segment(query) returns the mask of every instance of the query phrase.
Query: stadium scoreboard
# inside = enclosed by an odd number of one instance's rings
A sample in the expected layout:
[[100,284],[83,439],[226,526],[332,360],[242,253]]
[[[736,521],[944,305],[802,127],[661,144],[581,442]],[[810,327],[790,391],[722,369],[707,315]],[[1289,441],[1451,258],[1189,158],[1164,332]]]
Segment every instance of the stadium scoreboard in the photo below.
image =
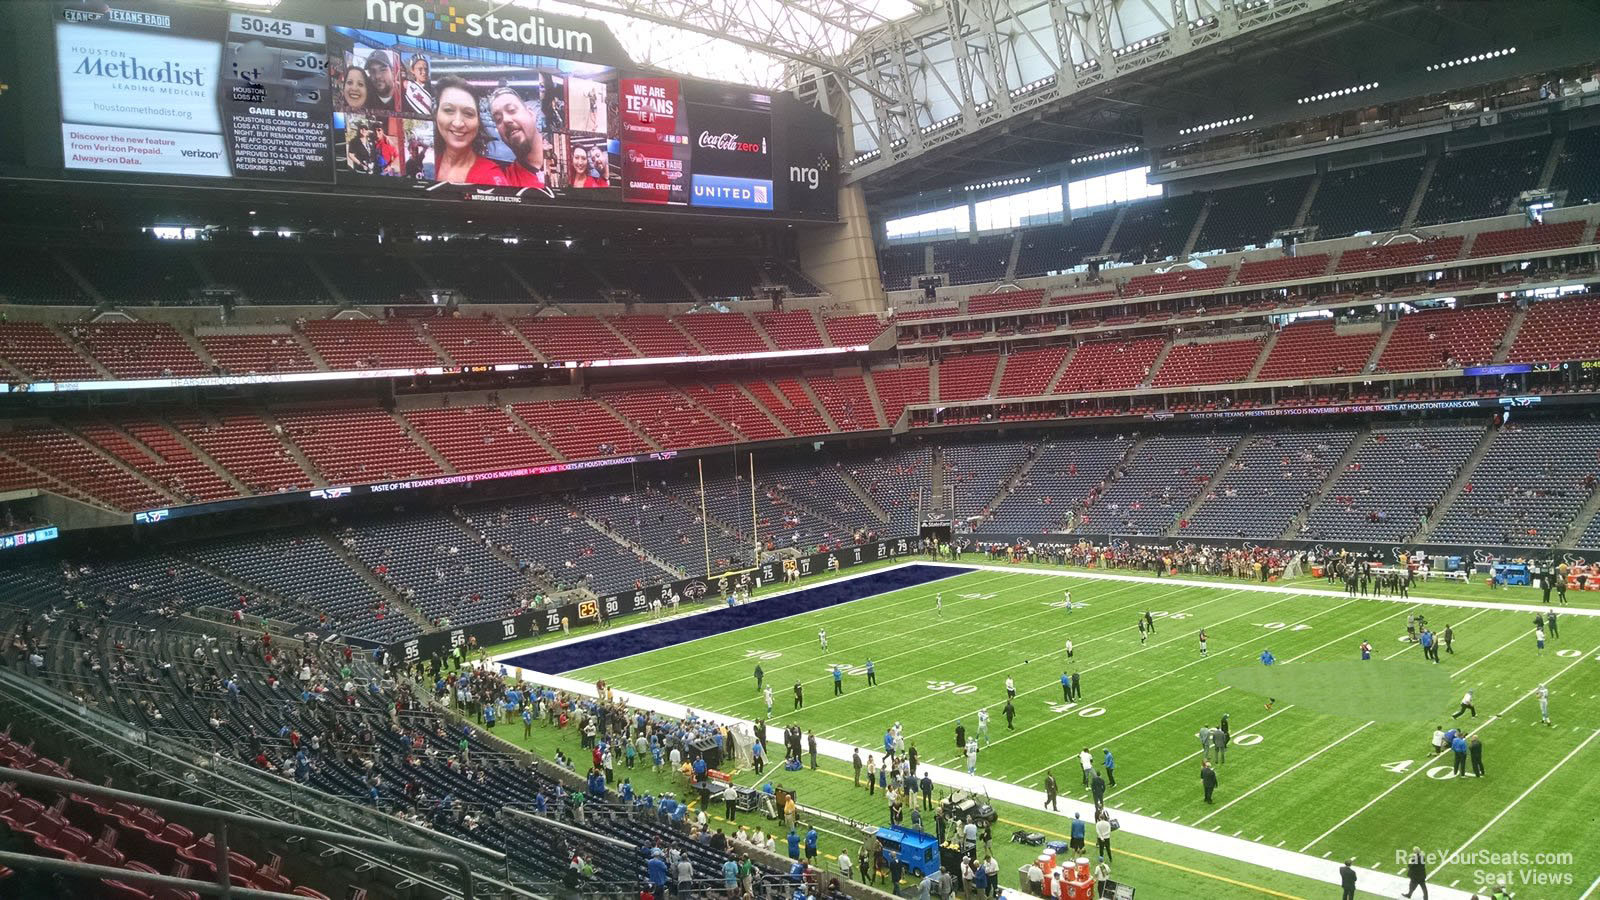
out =
[[276,189],[294,186],[341,196],[407,196],[431,200],[563,207],[655,208],[781,219],[836,221],[839,166],[835,119],[788,95],[637,70],[601,22],[556,15],[520,5],[428,0],[286,0],[267,12],[171,0],[28,0],[6,26],[24,58],[11,70],[35,84],[29,96],[55,106],[60,118],[12,114],[26,131],[26,151],[0,160],[83,180]]

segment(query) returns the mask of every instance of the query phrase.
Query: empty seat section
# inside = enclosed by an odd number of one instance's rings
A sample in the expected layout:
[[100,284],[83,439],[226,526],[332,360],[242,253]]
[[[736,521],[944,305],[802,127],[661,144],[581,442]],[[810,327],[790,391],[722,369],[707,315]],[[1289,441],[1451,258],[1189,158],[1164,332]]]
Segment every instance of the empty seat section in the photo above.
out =
[[1327,254],[1313,254],[1304,256],[1295,256],[1269,260],[1245,262],[1239,268],[1237,283],[1241,285],[1303,280],[1327,274],[1330,258]]
[[1357,374],[1363,370],[1381,332],[1374,326],[1358,326],[1360,330],[1341,332],[1329,318],[1291,323],[1283,328],[1257,379],[1265,381]]
[[301,449],[325,480],[335,485],[376,482],[429,476],[441,474],[440,466],[417,445],[388,411],[374,408],[348,408],[336,410],[279,411],[274,414],[288,437]]
[[1220,189],[1211,192],[1210,206],[1196,243],[1196,250],[1236,250],[1250,245],[1263,246],[1272,239],[1274,233],[1292,226],[1311,181],[1310,175]]
[[327,288],[303,256],[299,252],[269,253],[216,251],[208,257],[208,267],[217,285],[238,291],[241,296],[256,304],[329,304],[334,301]]
[[1032,535],[1068,531],[1076,515],[1086,508],[1103,488],[1112,472],[1132,443],[1127,437],[1117,436],[1047,440],[1038,450],[1034,465],[1020,478],[1009,493],[993,510],[993,517],[981,526],[981,530],[1002,534]]
[[178,416],[170,419],[172,425],[252,492],[258,494],[311,488],[311,480],[279,438],[259,417],[248,415],[232,415],[214,419],[195,416]]
[[301,328],[318,354],[333,370],[348,370],[432,367],[443,362],[416,331],[411,322],[400,320],[343,319],[306,321]]
[[916,281],[924,272],[926,250],[923,245],[880,247],[878,254],[880,274],[885,290],[890,291],[907,289],[914,286]]
[[1416,223],[1422,225],[1462,221],[1508,214],[1521,192],[1535,188],[1549,153],[1551,141],[1549,135],[1447,151],[1440,157],[1417,215]]
[[921,366],[903,368],[874,370],[871,375],[888,427],[892,428],[899,419],[904,408],[908,405],[928,403],[929,397],[929,369]]
[[1464,239],[1461,235],[1416,241],[1403,241],[1376,246],[1342,251],[1335,270],[1340,274],[1395,268],[1422,266],[1454,260],[1459,256]]
[[823,342],[812,313],[808,311],[790,311],[786,312],[759,312],[756,317],[762,329],[781,350],[809,349],[823,347]]
[[1529,308],[1508,356],[1508,362],[1557,362],[1600,358],[1600,298],[1584,296],[1534,302]]
[[812,376],[807,379],[822,405],[839,429],[844,431],[877,429],[884,426],[879,422],[863,376],[859,375]]
[[876,315],[853,315],[825,319],[824,323],[829,341],[835,346],[856,346],[869,344],[883,332],[884,326]]
[[1290,432],[1246,437],[1247,444],[1233,464],[1211,484],[1199,506],[1177,532],[1184,537],[1210,537],[1279,539],[1303,509],[1309,505],[1356,434],[1351,430],[1320,432]]
[[15,247],[7,260],[5,271],[0,277],[0,296],[12,302],[27,303],[92,305],[82,288],[45,248]]
[[637,356],[604,322],[595,317],[550,315],[515,319],[513,324],[544,356],[553,361],[573,361],[630,358]]
[[857,459],[847,464],[848,473],[864,491],[890,515],[890,521],[882,529],[885,534],[915,533],[919,506],[928,502],[928,492],[930,487],[931,453],[927,447],[914,445],[887,450],[869,460]]
[[998,313],[1017,310],[1036,309],[1045,306],[1045,291],[1041,289],[972,296],[968,301],[968,313]]
[[[608,267],[602,270],[605,278],[615,288],[632,292],[645,302],[678,302],[692,299],[691,290],[677,274],[676,267],[670,260],[637,259],[626,265]],[[748,287],[739,296],[745,296],[748,292]]]
[[528,302],[533,299],[500,260],[489,254],[480,251],[461,254],[432,255],[416,258],[418,263],[431,277],[437,289],[453,291],[473,301],[488,303]]
[[512,406],[515,413],[548,440],[567,459],[588,459],[641,452],[651,448],[625,424],[592,399],[580,399],[519,403]]
[[1426,159],[1418,157],[1331,170],[1325,174],[1308,214],[1307,224],[1318,226],[1320,238],[1344,237],[1362,231],[1381,232],[1399,228],[1418,186]]
[[1567,192],[1564,205],[1571,206],[1600,202],[1600,126],[1568,131],[1550,185],[1550,190]]
[[424,279],[412,266],[408,256],[380,254],[373,250],[319,257],[317,261],[323,273],[347,300],[360,304],[383,304],[420,298],[426,289]]
[[71,326],[71,331],[98,361],[119,378],[152,378],[209,374],[207,367],[172,325],[145,321],[128,323],[101,323]]
[[943,467],[942,483],[953,504],[951,512],[956,521],[970,521],[973,517],[990,518],[995,500],[1003,487],[1010,481],[1029,454],[1029,447],[1019,443],[996,444],[990,441],[951,441],[940,448],[939,459]]
[[1416,534],[1431,506],[1438,501],[1465,463],[1484,432],[1482,428],[1448,427],[1423,429],[1385,428],[1371,433],[1307,515],[1306,526],[1297,537],[1314,540],[1339,539],[1375,541],[1402,541]]
[[1204,202],[1204,195],[1198,193],[1174,197],[1152,198],[1131,203],[1126,207],[1122,221],[1113,235],[1109,252],[1127,263],[1154,262],[1181,254]]
[[1232,271],[1229,267],[1211,267],[1196,270],[1187,268],[1162,273],[1134,276],[1122,285],[1120,292],[1124,297],[1132,297],[1204,291],[1223,287]]
[[998,353],[990,351],[947,356],[939,362],[939,376],[938,401],[949,402],[978,399],[988,396],[999,359]]
[[127,306],[185,303],[204,282],[186,248],[164,247],[152,244],[136,249],[85,246],[62,254],[96,288],[108,303]]
[[1001,397],[1026,397],[1043,395],[1049,393],[1054,376],[1071,349],[1067,344],[1018,350],[1007,357],[997,394]]
[[1551,547],[1562,537],[1585,502],[1600,472],[1600,424],[1589,422],[1557,422],[1520,425],[1514,422],[1493,432],[1487,452],[1468,475],[1460,493],[1443,512],[1429,539],[1449,543]]
[[1512,319],[1513,311],[1509,304],[1459,309],[1424,310],[1404,316],[1396,324],[1375,369],[1380,372],[1418,371],[1480,365],[1491,363]]
[[1161,338],[1142,338],[1131,341],[1103,341],[1082,344],[1077,348],[1056,386],[1056,393],[1079,393],[1103,391],[1128,390],[1136,387],[1147,377],[1165,341]]
[[735,429],[743,441],[769,440],[783,437],[784,433],[754,402],[733,383],[719,382],[715,383],[689,383],[678,386],[687,396]]
[[27,378],[33,381],[98,380],[102,378],[93,365],[45,324],[28,322],[0,322],[0,358]]
[[1152,383],[1156,387],[1226,384],[1245,380],[1259,357],[1264,339],[1203,343],[1175,344],[1169,351]]
[[1160,535],[1175,524],[1179,516],[1200,492],[1237,441],[1238,436],[1157,435],[1148,439],[1123,468],[1120,478],[1111,482],[1084,514],[1075,530],[1080,533],[1103,533],[1137,535]]
[[463,365],[527,364],[535,361],[534,355],[520,339],[511,325],[491,316],[428,319],[419,322],[419,327],[428,333],[454,362]]
[[1074,219],[1070,223],[1022,229],[1019,236],[1020,245],[1015,273],[1017,278],[1036,277],[1052,272],[1064,272],[1082,264],[1084,258],[1098,253],[1116,217],[1116,210],[1106,210],[1092,215]]
[[227,374],[242,375],[316,371],[317,367],[293,335],[285,330],[281,332],[256,334],[211,334],[199,336],[199,340],[206,351]]
[[505,264],[541,296],[556,301],[598,301],[605,295],[606,287],[583,260],[576,259],[562,259],[527,257],[512,257]]
[[764,405],[796,436],[822,434],[830,430],[796,380],[791,378],[775,379],[776,390],[761,379],[752,379],[746,383],[750,391]]
[[24,426],[8,432],[0,432],[0,451],[13,458],[76,488],[81,494],[96,498],[103,505],[122,510],[140,510],[168,507],[172,502],[171,498],[148,485],[68,433],[53,426]]
[[736,440],[735,436],[695,407],[691,401],[671,387],[642,385],[643,386],[608,388],[597,393],[664,449],[681,449],[730,443]]
[[763,272],[752,259],[745,257],[727,257],[715,259],[687,260],[679,263],[679,269],[702,297],[726,299],[746,299],[757,295],[756,288],[763,283]]
[[939,318],[958,315],[960,311],[958,307],[952,306],[927,306],[923,307],[898,307],[894,312],[894,318],[896,322],[903,322],[934,318]]
[[166,427],[153,423],[129,423],[124,426],[125,435],[111,425],[85,425],[78,428],[79,433],[102,450],[190,503],[239,496],[239,492],[226,482],[204,461],[192,453]]
[[626,315],[609,319],[612,325],[646,357],[672,357],[696,355],[700,353],[681,330],[665,316],[649,315]]
[[1474,239],[1470,256],[1480,258],[1538,252],[1575,246],[1580,242],[1589,225],[1588,221],[1578,220],[1557,224],[1539,224],[1521,228],[1480,233]]
[[676,316],[674,321],[687,332],[708,352],[714,354],[730,354],[768,351],[772,349],[760,336],[747,316],[737,313],[701,313]]
[[486,471],[547,464],[556,461],[540,443],[529,435],[497,405],[413,410],[404,413],[405,420],[459,472]]
[[962,240],[937,242],[932,245],[934,272],[945,274],[948,285],[982,283],[998,280],[1005,274],[1014,237],[1008,234],[979,238],[975,241]]

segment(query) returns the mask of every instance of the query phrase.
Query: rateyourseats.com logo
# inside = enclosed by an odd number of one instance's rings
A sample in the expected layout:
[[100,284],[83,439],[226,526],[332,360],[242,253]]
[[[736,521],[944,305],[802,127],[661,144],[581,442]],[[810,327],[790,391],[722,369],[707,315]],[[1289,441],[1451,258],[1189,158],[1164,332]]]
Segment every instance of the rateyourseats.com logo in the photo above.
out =
[[593,37],[588,31],[560,27],[548,23],[543,17],[530,13],[522,21],[492,12],[485,13],[467,12],[448,0],[423,0],[419,2],[404,0],[367,0],[365,10],[368,25],[399,26],[410,37],[454,35],[475,38],[485,36],[506,42],[585,54],[594,53]]

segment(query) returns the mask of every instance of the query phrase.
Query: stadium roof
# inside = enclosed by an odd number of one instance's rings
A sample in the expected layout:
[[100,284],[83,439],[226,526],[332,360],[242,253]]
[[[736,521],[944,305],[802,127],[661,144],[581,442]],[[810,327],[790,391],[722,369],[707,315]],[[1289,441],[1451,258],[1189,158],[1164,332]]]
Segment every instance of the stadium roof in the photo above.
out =
[[543,0],[511,0],[510,4],[604,21],[634,61],[686,75],[777,89],[785,86],[786,67],[797,62],[832,70],[834,61],[847,52],[864,33],[927,9],[924,0]]

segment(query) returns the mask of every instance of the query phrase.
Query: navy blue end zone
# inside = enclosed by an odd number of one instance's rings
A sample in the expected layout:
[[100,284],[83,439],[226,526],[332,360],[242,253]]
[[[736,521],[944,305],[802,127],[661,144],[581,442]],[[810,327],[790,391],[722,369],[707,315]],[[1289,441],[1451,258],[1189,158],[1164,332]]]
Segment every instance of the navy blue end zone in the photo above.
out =
[[668,621],[648,627],[599,636],[580,642],[504,660],[500,663],[554,675],[743,628],[976,571],[968,567],[911,565],[903,568],[837,581],[734,607]]

